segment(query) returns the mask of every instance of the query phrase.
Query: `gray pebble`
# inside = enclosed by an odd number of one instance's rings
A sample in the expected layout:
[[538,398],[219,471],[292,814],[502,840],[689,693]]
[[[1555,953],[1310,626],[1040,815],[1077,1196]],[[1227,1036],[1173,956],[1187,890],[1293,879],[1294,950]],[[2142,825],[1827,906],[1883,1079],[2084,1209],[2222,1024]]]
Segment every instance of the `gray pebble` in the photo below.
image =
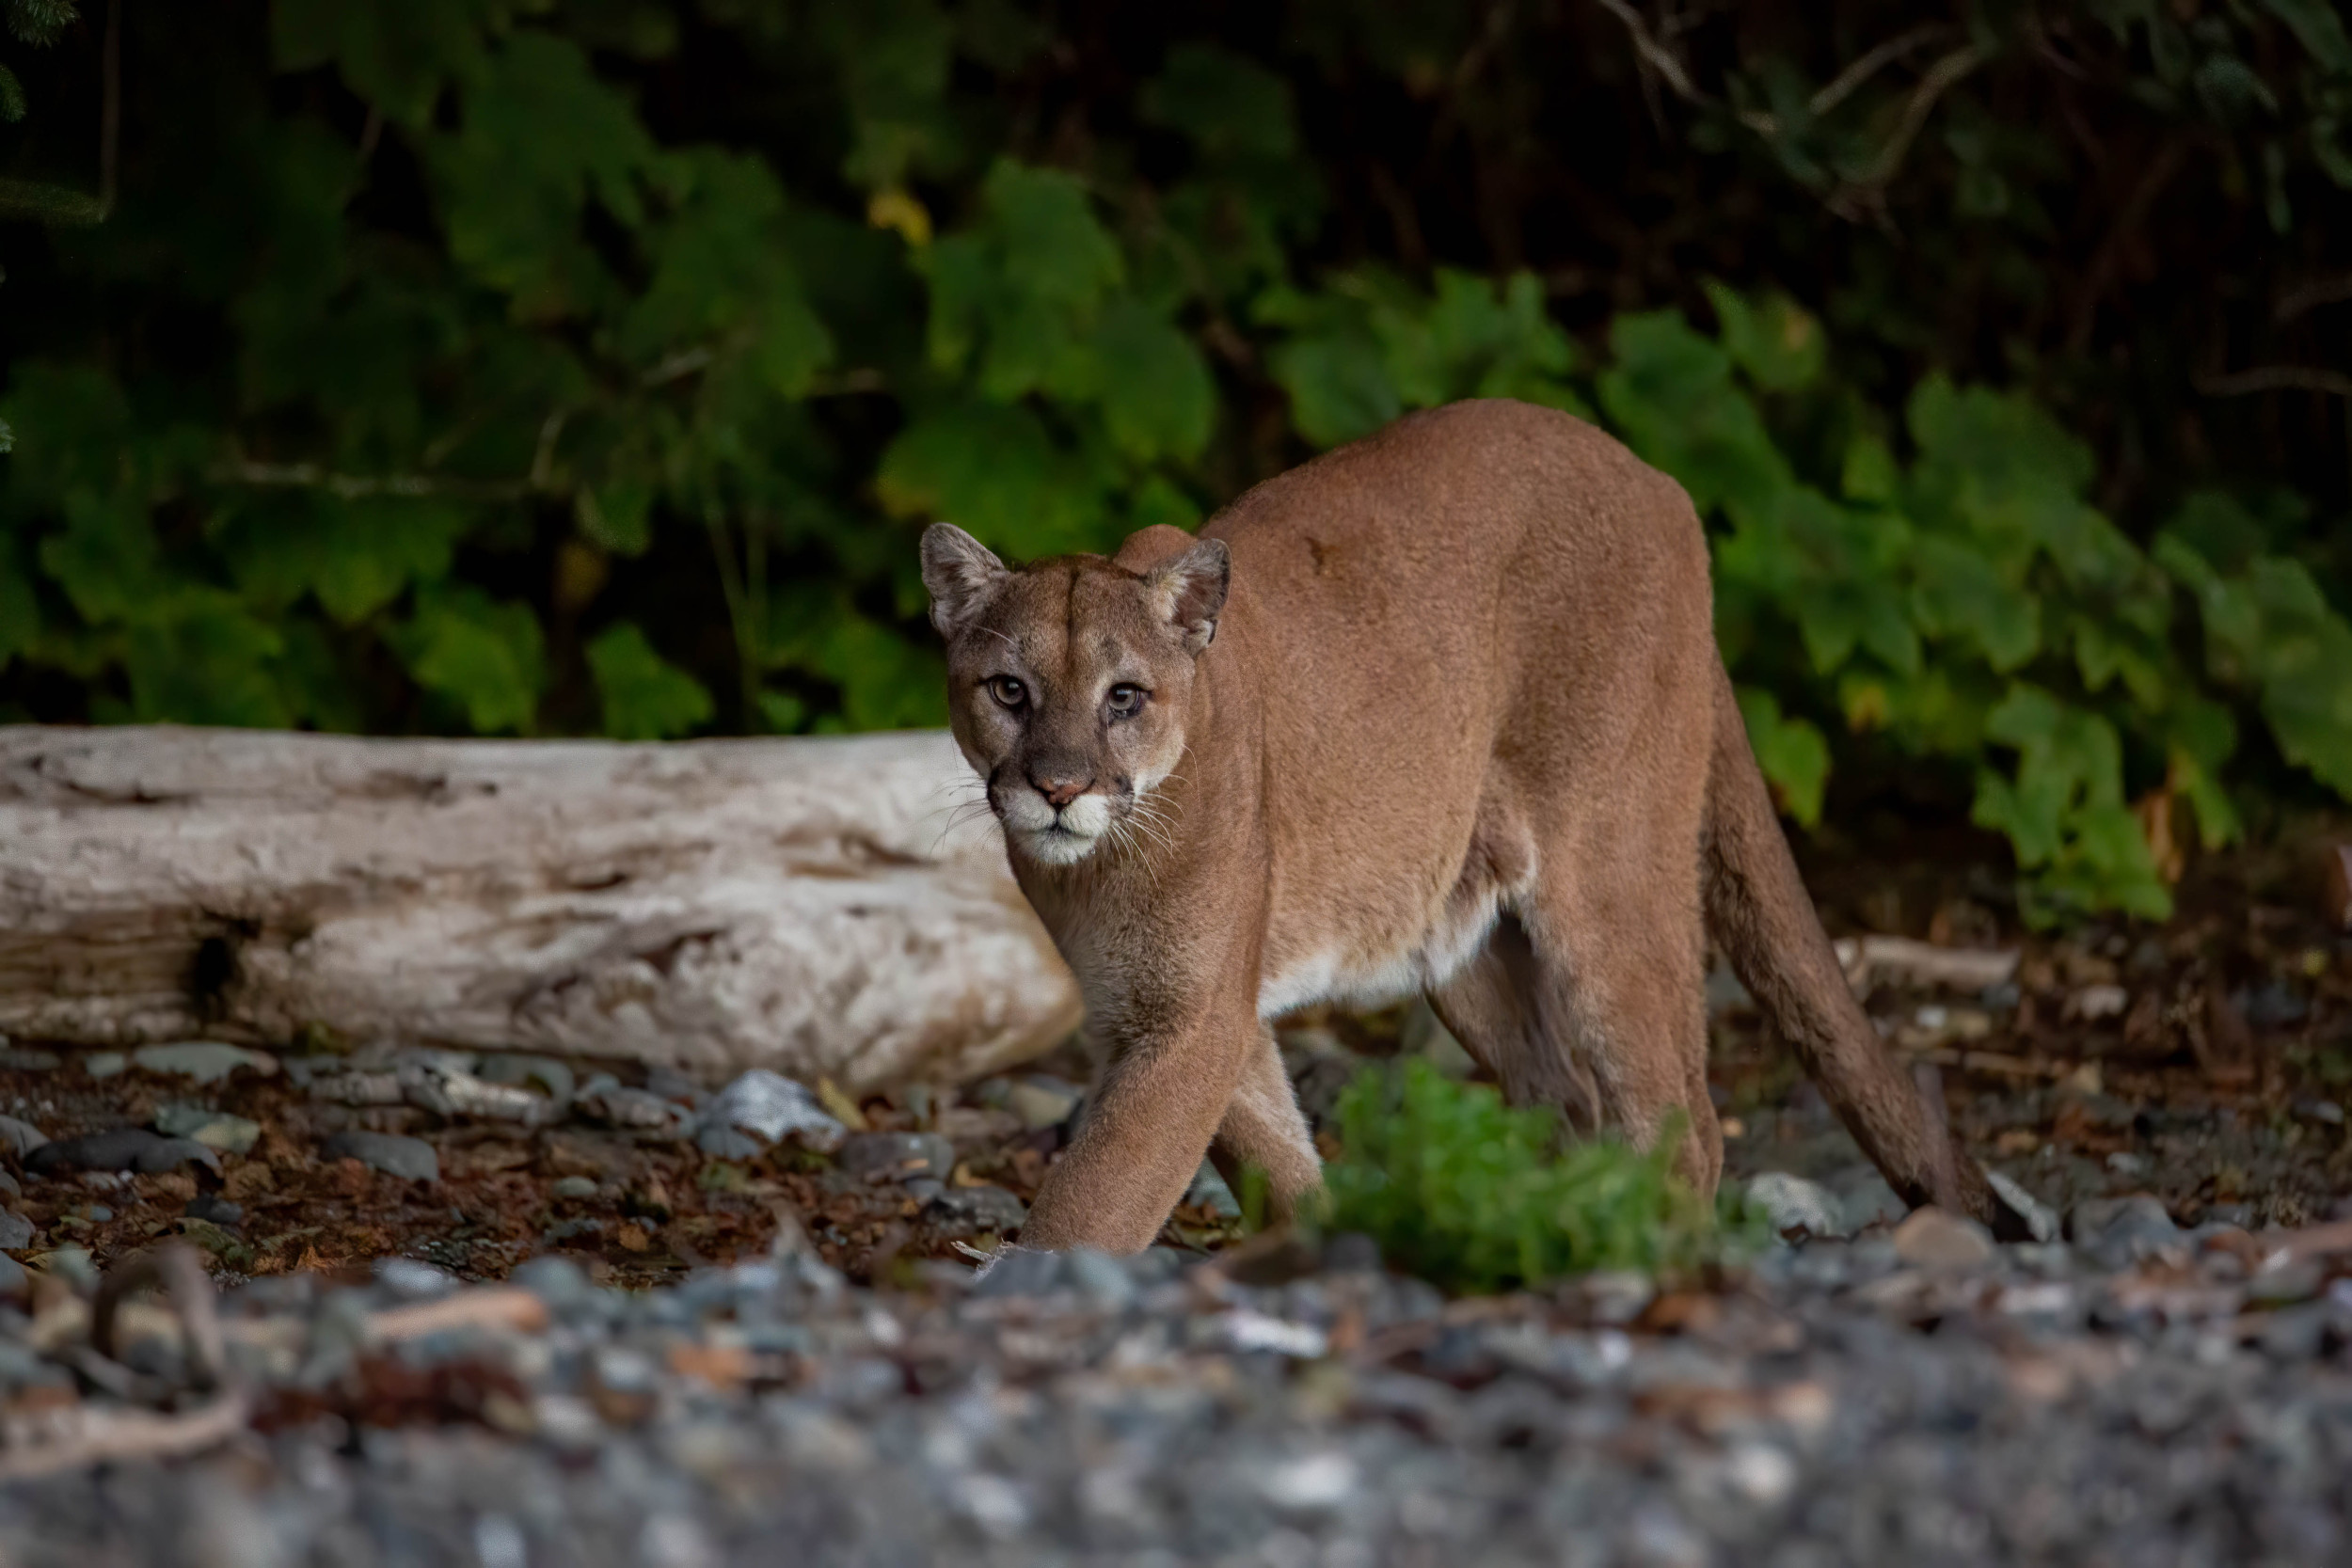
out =
[[1104,1253],[1091,1248],[1076,1248],[1062,1256],[1061,1284],[1076,1291],[1096,1306],[1111,1310],[1125,1307],[1136,1293],[1136,1285],[1123,1266]]
[[954,1148],[947,1139],[932,1133],[869,1132],[854,1134],[845,1139],[835,1158],[842,1172],[860,1180],[887,1177],[902,1180],[918,1174],[943,1178],[954,1169]]
[[576,1089],[576,1079],[570,1068],[559,1060],[532,1054],[508,1053],[487,1055],[482,1060],[476,1075],[489,1084],[503,1085],[539,1085],[552,1101],[568,1103]]
[[380,1172],[413,1180],[438,1181],[439,1176],[437,1155],[432,1145],[414,1137],[350,1129],[331,1135],[321,1148],[326,1159],[353,1158]]
[[16,1117],[0,1115],[0,1142],[5,1142],[8,1149],[20,1159],[50,1141],[39,1129]]
[[226,1228],[233,1228],[242,1224],[245,1212],[242,1206],[214,1194],[198,1194],[184,1206],[183,1212],[187,1217]]
[[176,1104],[160,1107],[154,1117],[155,1130],[168,1136],[188,1138],[226,1152],[241,1154],[248,1152],[258,1140],[262,1128],[251,1119],[200,1107]]
[[218,1168],[218,1155],[213,1148],[190,1139],[161,1136],[145,1129],[124,1128],[46,1143],[24,1159],[26,1169],[41,1174],[79,1171],[135,1171],[152,1175],[172,1170],[193,1160]]
[[592,1178],[577,1175],[563,1177],[553,1183],[550,1190],[553,1196],[563,1199],[579,1199],[593,1198],[599,1190],[598,1183]]
[[923,1219],[945,1229],[969,1234],[992,1231],[1000,1233],[1017,1228],[1026,1221],[1026,1207],[1016,1195],[1001,1186],[990,1184],[967,1187],[946,1186],[926,1202]]
[[1748,1206],[1763,1212],[1776,1234],[1801,1230],[1814,1237],[1841,1238],[1851,1230],[1836,1199],[1820,1185],[1787,1172],[1765,1172],[1750,1180],[1743,1192]]
[[577,1109],[593,1119],[654,1139],[681,1141],[692,1135],[696,1117],[691,1108],[650,1091],[625,1086],[601,1075],[580,1090],[574,1102]]
[[0,1069],[39,1072],[55,1071],[60,1065],[61,1059],[56,1054],[47,1052],[13,1047],[0,1047]]
[[2118,1267],[2181,1244],[2181,1233],[2159,1198],[2145,1193],[2112,1198],[2089,1199],[2075,1206],[2067,1222],[2071,1240],[2110,1267]]
[[269,1053],[224,1043],[206,1041],[190,1041],[140,1047],[131,1054],[131,1064],[146,1071],[185,1077],[200,1084],[221,1081],[239,1071],[249,1071],[267,1077],[279,1071],[278,1060]]
[[13,1251],[30,1247],[35,1241],[37,1233],[34,1224],[28,1217],[12,1212],[0,1211],[0,1250]]
[[848,1134],[848,1129],[822,1107],[813,1093],[797,1082],[769,1070],[756,1069],[742,1073],[713,1097],[705,1110],[706,1126],[740,1131],[771,1143],[791,1139],[821,1151],[836,1150]]
[[747,1161],[758,1157],[766,1147],[755,1137],[733,1126],[707,1123],[695,1135],[696,1146],[704,1153],[717,1159],[732,1161]]
[[972,1294],[982,1297],[999,1297],[1044,1295],[1063,1285],[1064,1254],[1055,1251],[1011,1246],[1001,1249],[981,1271],[972,1286]]

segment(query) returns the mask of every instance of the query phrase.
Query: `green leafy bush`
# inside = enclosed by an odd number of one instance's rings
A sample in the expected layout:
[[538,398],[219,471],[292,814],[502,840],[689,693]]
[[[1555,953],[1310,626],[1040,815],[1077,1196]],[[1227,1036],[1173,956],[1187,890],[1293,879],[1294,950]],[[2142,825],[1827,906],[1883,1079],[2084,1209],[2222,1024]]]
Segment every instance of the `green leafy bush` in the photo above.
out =
[[1562,1145],[1557,1118],[1549,1109],[1507,1109],[1492,1086],[1454,1082],[1422,1060],[1367,1067],[1344,1092],[1334,1116],[1343,1152],[1326,1165],[1327,1228],[1371,1235],[1388,1262],[1452,1290],[1477,1293],[1542,1282],[1599,1267],[1655,1269],[1692,1265],[1714,1254],[1724,1239],[1712,1209],[1670,1172],[1671,1138],[1646,1155],[1611,1139]]
[[[1298,7],[1268,31],[1140,11],[1096,38],[1022,2],[457,6],[281,0],[262,13],[122,8],[120,72],[108,74],[97,20],[62,0],[6,0],[0,214],[49,224],[10,256],[0,457],[0,717],[628,736],[936,724],[945,712],[913,551],[921,523],[946,515],[1013,558],[1106,546],[1144,523],[1190,524],[1252,481],[1417,406],[1502,394],[1594,416],[1687,486],[1717,540],[1719,627],[1756,747],[1790,816],[1814,823],[1835,779],[1892,768],[1950,791],[2015,848],[2033,918],[2168,906],[2167,813],[2219,844],[2264,793],[2352,795],[2352,548],[2324,513],[2342,474],[2340,417],[2312,437],[2280,398],[2329,395],[2325,367],[2201,391],[2179,344],[2228,339],[2195,312],[2234,299],[2287,359],[2339,274],[2352,48],[2327,7],[2103,5],[2083,15],[1918,19],[1854,0],[1746,40],[1711,11],[1652,48],[1701,52],[1667,119],[1636,82],[1624,8]],[[2145,164],[2152,194],[2087,234],[2069,221],[2090,185]],[[2003,107],[2058,89],[2094,165]],[[2189,284],[2137,277],[2138,225],[2165,222],[2159,252]],[[120,92],[120,144],[89,145],[101,95]],[[1403,151],[1348,127],[1411,125],[1426,150]],[[2265,482],[2281,451],[2309,501]],[[2189,217],[2149,200],[2194,185]]]

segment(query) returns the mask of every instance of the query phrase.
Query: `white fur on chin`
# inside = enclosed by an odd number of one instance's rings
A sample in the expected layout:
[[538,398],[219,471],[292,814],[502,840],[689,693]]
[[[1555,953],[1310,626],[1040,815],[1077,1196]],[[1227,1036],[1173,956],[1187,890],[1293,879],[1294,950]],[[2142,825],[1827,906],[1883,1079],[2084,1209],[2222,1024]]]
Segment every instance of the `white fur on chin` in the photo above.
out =
[[1031,859],[1044,864],[1064,865],[1075,863],[1092,853],[1112,822],[1108,800],[1095,793],[1080,796],[1057,813],[1034,792],[1022,791],[998,812],[1008,837]]

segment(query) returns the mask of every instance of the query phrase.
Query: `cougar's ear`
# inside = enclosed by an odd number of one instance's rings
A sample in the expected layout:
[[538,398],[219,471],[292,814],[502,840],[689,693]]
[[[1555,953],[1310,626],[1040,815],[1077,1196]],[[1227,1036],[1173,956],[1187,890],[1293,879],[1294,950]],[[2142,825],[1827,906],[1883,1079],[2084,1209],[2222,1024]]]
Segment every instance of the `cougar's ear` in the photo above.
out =
[[1180,632],[1189,652],[1197,654],[1207,647],[1215,637],[1217,622],[1228,594],[1231,572],[1230,553],[1224,541],[1205,538],[1175,559],[1151,570],[1145,580],[1158,612]]
[[969,533],[946,522],[930,524],[922,536],[920,549],[923,580],[930,597],[930,620],[944,638],[952,639],[969,621],[996,584],[1010,575],[1000,560]]

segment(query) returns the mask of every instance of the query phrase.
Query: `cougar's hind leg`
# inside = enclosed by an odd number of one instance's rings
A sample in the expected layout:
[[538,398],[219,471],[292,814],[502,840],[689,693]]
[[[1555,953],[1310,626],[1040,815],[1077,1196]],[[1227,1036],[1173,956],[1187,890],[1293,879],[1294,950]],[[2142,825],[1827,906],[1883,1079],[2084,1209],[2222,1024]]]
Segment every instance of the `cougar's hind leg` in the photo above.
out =
[[1590,800],[1571,842],[1549,852],[1525,916],[1534,972],[1527,990],[1535,1015],[1534,1037],[1561,1072],[1584,1071],[1596,1088],[1600,1119],[1645,1148],[1676,1114],[1684,1123],[1677,1165],[1702,1193],[1712,1196],[1722,1170],[1722,1132],[1708,1091],[1698,802],[1633,794],[1618,810],[1596,813]]
[[1241,1193],[1242,1166],[1253,1164],[1267,1173],[1270,1222],[1280,1223],[1293,1218],[1300,1202],[1321,1185],[1321,1161],[1270,1029],[1261,1027],[1261,1044],[1254,1050],[1217,1130],[1211,1150],[1211,1160],[1237,1196]]
[[1549,1104],[1558,1107],[1572,1128],[1588,1133],[1598,1125],[1602,1113],[1595,1077],[1576,1053],[1551,1049],[1543,1036],[1535,991],[1541,968],[1524,926],[1516,914],[1504,913],[1472,960],[1427,996],[1438,1016],[1485,1072],[1500,1084],[1506,1101],[1515,1105]]

